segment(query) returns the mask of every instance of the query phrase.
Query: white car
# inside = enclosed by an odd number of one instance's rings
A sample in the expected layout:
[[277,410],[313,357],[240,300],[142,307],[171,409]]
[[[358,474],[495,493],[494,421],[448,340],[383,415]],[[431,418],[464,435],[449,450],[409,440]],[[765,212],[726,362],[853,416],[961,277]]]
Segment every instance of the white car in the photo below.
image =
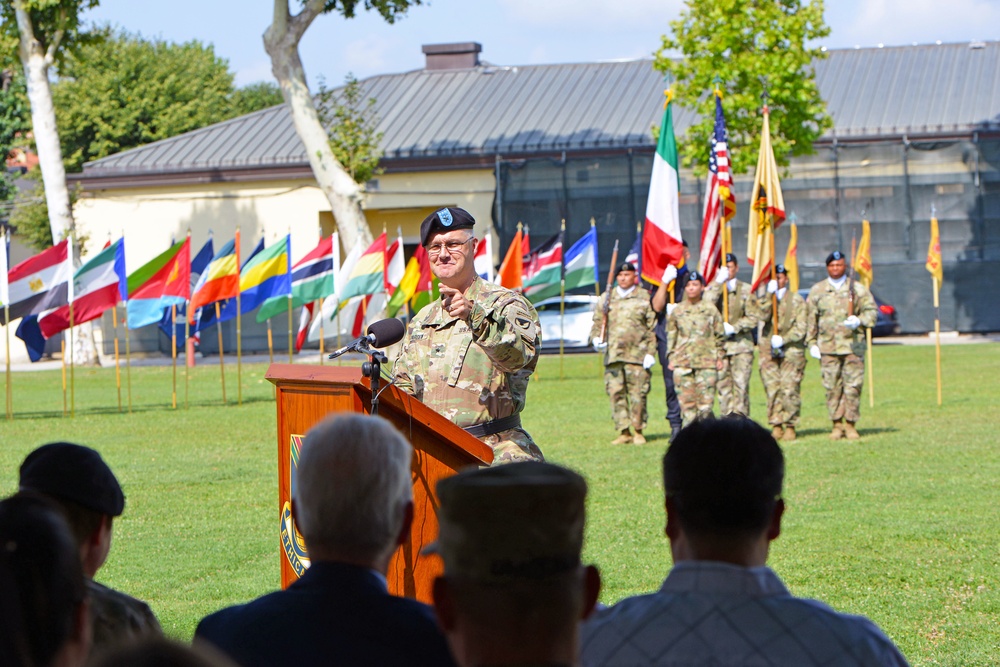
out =
[[570,294],[565,296],[565,305],[563,310],[562,323],[560,323],[560,297],[553,297],[534,304],[540,320],[542,335],[542,344],[541,348],[543,352],[559,351],[561,338],[565,350],[582,351],[593,351],[590,342],[590,334],[593,322],[593,312],[599,300],[595,295]]

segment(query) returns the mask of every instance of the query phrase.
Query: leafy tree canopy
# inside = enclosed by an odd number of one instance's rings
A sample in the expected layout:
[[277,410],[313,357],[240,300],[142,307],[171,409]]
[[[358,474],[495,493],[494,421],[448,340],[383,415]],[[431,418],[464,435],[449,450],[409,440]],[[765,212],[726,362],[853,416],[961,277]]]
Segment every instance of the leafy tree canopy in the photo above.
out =
[[322,13],[337,11],[346,18],[354,18],[357,8],[360,4],[366,11],[375,9],[387,23],[393,24],[397,18],[404,15],[410,6],[419,6],[423,0],[300,0],[303,6],[322,4]]
[[262,81],[249,84],[234,91],[231,97],[232,115],[237,116],[244,115],[256,111],[278,105],[283,103],[283,98],[277,83]]
[[745,172],[756,164],[761,124],[762,78],[766,78],[772,142],[778,164],[787,164],[790,156],[812,153],[814,141],[832,124],[816,85],[812,60],[825,57],[825,51],[807,44],[828,35],[830,31],[823,21],[823,0],[688,0],[680,18],[671,22],[672,35],[663,37],[662,47],[656,54],[653,68],[673,76],[677,102],[698,112],[700,121],[688,130],[681,144],[683,163],[702,173],[706,171],[710,140],[714,130],[714,100],[711,93],[719,76],[729,137],[729,149],[734,172]]
[[322,81],[318,95],[318,111],[322,124],[328,128],[331,148],[337,160],[357,183],[363,184],[382,171],[377,167],[382,155],[380,144],[383,134],[376,131],[379,120],[375,113],[376,98],[364,99],[360,84],[353,74],[348,74],[343,89],[328,89]]
[[[80,15],[85,10],[98,6],[100,0],[21,0],[21,4],[27,9],[34,30],[34,34],[44,52],[51,51],[54,60],[58,60],[80,45],[86,43],[89,39],[88,33],[81,30]],[[14,0],[0,0],[0,68],[21,67],[18,50],[19,31],[15,15]]]

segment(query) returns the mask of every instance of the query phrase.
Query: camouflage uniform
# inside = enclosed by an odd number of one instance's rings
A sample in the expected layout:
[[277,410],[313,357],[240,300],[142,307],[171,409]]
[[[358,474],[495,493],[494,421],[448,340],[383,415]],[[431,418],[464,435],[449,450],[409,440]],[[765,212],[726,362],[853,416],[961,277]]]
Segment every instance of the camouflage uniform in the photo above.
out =
[[[520,413],[525,405],[528,380],[536,366],[541,337],[537,314],[529,302],[520,294],[483,280],[477,276],[463,296],[474,304],[467,321],[448,315],[439,299],[422,308],[409,323],[393,372],[395,384],[462,428],[477,425]],[[541,451],[523,428],[513,428],[480,439],[494,449],[494,464],[528,460],[544,460]]]
[[94,653],[125,641],[148,635],[161,635],[162,631],[159,623],[147,604],[137,599],[88,579],[86,583],[92,620],[93,646]]
[[[754,340],[753,335],[759,320],[757,299],[751,291],[749,284],[736,280],[735,289],[728,292],[728,322],[735,328],[735,334],[726,338],[724,349],[723,367],[718,376],[718,388],[721,415],[736,413],[746,416],[750,415],[749,387],[753,361]],[[722,285],[713,281],[706,289],[703,298],[716,306],[721,313],[723,308]],[[726,281],[727,288],[731,281]]]
[[[610,290],[611,297],[605,341],[608,345],[604,357],[605,370],[604,375],[606,391],[610,398],[613,421],[617,430],[624,432],[631,427],[638,431],[644,430],[647,423],[647,409],[646,398],[650,390],[651,371],[643,368],[643,362],[646,355],[656,355],[656,341],[653,329],[657,317],[651,306],[648,292],[636,284],[627,295],[622,296],[617,285]],[[591,338],[601,337],[604,308],[610,292],[605,292],[595,310]]]
[[807,298],[808,312],[807,346],[818,345],[821,353],[821,369],[830,419],[835,422],[843,419],[852,424],[858,421],[860,414],[860,397],[864,378],[865,328],[874,326],[877,316],[877,308],[871,293],[858,281],[854,281],[854,313],[862,324],[853,331],[842,323],[848,316],[851,280],[847,279],[839,287],[835,287],[827,278],[812,287]]
[[760,316],[764,323],[759,348],[759,360],[760,374],[767,399],[768,423],[773,426],[789,426],[795,429],[799,419],[801,403],[801,383],[806,363],[805,341],[808,325],[806,301],[795,291],[787,289],[778,303],[778,334],[783,338],[782,356],[773,356],[771,338],[773,334],[772,295],[768,294],[758,300]]
[[723,358],[725,335],[721,315],[714,305],[703,299],[695,305],[686,300],[676,306],[667,321],[668,359],[673,364],[674,381],[681,406],[683,425],[687,425],[698,418],[711,416],[717,380],[717,361]]

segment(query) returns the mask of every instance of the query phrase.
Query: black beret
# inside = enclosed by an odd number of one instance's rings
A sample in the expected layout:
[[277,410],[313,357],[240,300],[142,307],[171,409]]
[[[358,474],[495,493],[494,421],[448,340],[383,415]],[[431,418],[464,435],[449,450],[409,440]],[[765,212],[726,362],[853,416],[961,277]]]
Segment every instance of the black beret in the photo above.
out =
[[688,248],[689,246],[687,241],[686,240],[682,240],[682,243],[683,247]]
[[475,224],[474,218],[465,210],[455,207],[446,207],[434,212],[426,217],[420,225],[420,244],[426,246],[429,238],[433,232],[440,230],[449,231],[455,229],[472,228]]
[[630,262],[624,262],[619,265],[616,275],[619,273],[628,271],[635,272],[636,270],[635,266]]
[[828,255],[824,264],[828,265],[834,261],[841,260],[845,260],[845,255],[841,251],[837,250],[832,252]]
[[122,490],[116,477],[97,451],[87,447],[70,443],[58,442],[44,445],[31,452],[25,459],[20,468],[19,488],[23,491],[33,491],[74,503],[91,510],[114,517],[122,514],[125,500]]
[[786,268],[783,264],[777,264],[775,268],[775,273],[778,274],[783,274],[787,275],[788,273],[787,269]]
[[699,281],[704,285],[705,281],[703,275],[697,271],[691,271],[686,274],[685,286],[688,282],[695,281]]
[[727,263],[729,262],[738,263],[738,261],[736,255],[732,253],[727,253],[725,257],[725,259]]

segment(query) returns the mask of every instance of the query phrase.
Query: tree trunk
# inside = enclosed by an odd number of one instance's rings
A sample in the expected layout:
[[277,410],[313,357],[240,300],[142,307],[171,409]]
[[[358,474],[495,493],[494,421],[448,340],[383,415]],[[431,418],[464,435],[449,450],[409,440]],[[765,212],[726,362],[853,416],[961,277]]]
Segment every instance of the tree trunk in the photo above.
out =
[[298,50],[299,41],[309,25],[323,10],[323,0],[310,0],[296,16],[289,16],[287,0],[274,0],[274,20],[263,36],[264,46],[271,59],[273,73],[280,87],[283,97],[291,112],[295,129],[305,147],[307,156],[316,181],[328,200],[345,248],[349,249],[359,241],[369,245],[372,241],[372,235],[361,205],[364,197],[363,187],[354,181],[335,158],[329,144],[329,138],[319,119],[306,79]]

